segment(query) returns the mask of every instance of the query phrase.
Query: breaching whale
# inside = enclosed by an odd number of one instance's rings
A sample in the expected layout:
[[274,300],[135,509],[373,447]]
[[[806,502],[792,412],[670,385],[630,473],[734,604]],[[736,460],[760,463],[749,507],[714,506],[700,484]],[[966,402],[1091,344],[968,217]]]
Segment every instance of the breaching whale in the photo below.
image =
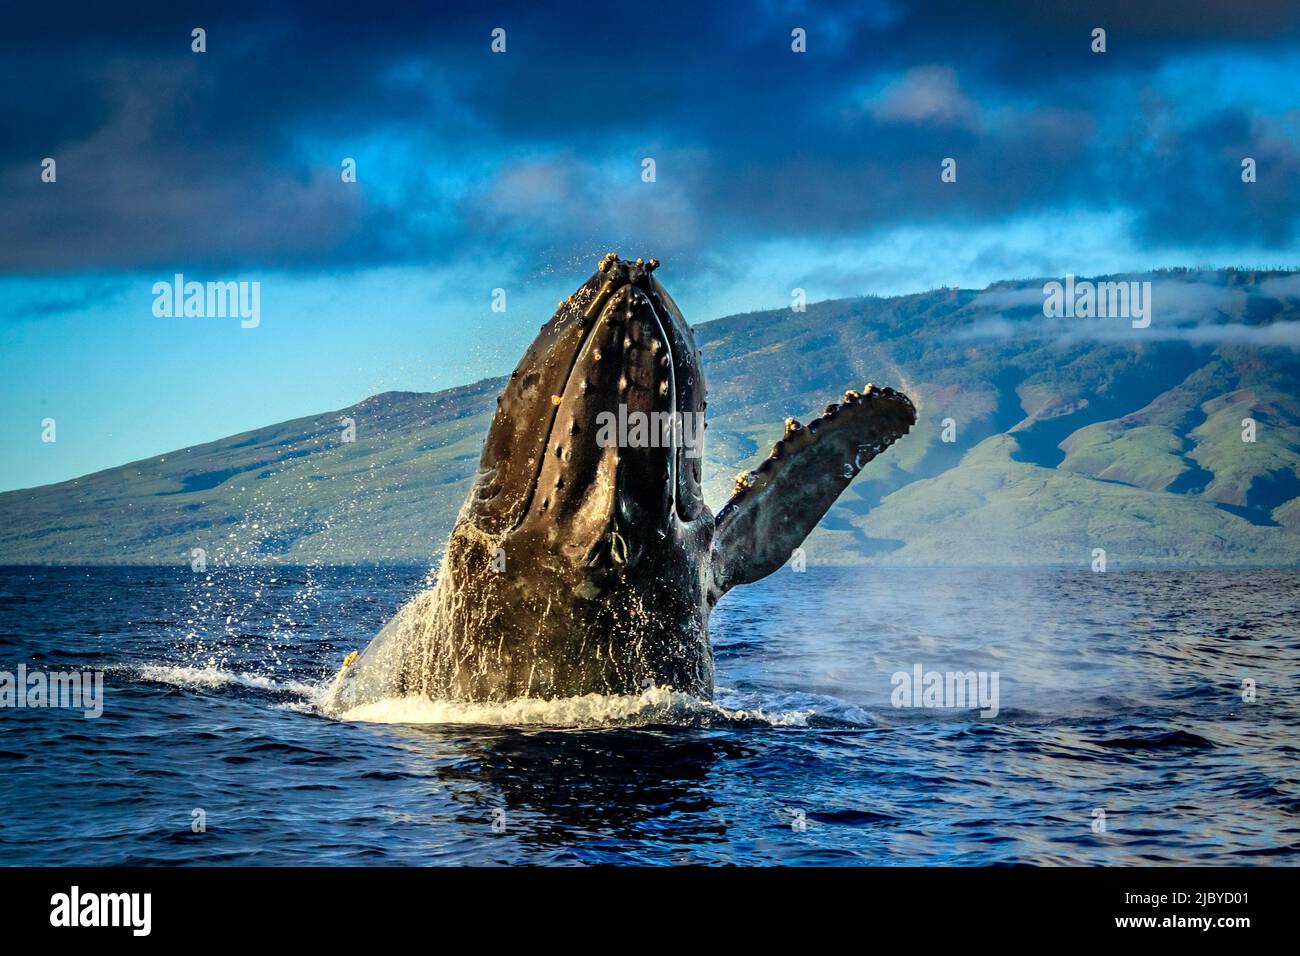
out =
[[[713,666],[708,631],[709,612],[730,588],[760,579],[782,566],[863,466],[908,431],[917,419],[912,401],[892,388],[852,390],[805,426],[790,418],[766,461],[738,478],[733,496],[715,516],[702,499],[699,448],[680,421],[704,418],[706,383],[691,328],[655,274],[657,260],[628,262],[611,253],[544,326],[500,395],[475,481],[451,534],[434,586],[410,599],[359,656],[349,655],[330,692],[330,708],[342,710],[383,698],[419,695],[440,699],[496,702],[516,698],[639,693],[653,684],[708,698],[713,691]],[[636,415],[674,423],[668,441],[633,441],[622,427],[615,442],[597,422]]]

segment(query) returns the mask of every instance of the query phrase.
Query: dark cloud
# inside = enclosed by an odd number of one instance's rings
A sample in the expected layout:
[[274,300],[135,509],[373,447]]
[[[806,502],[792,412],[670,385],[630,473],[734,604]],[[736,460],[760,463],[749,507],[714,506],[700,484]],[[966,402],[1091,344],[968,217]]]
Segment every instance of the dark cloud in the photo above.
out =
[[[1242,109],[1227,109],[1172,133],[1135,157],[1132,163],[1134,197],[1145,201],[1136,203],[1142,238],[1171,244],[1182,237],[1210,234],[1217,240],[1259,242],[1283,249],[1295,242],[1300,215],[1300,129],[1295,116],[1288,121],[1254,116]],[[1256,182],[1242,182],[1242,162],[1244,158],[1256,160]]]
[[[1300,151],[1294,117],[1269,115],[1250,102],[1193,103],[1158,73],[1172,59],[1212,52],[1253,58],[1263,78],[1292,83],[1284,58],[1298,56],[1300,13],[1292,3],[1036,2],[990,5],[952,2],[591,5],[366,4],[34,5],[10,13],[0,43],[8,80],[0,113],[0,199],[7,228],[0,242],[0,271],[20,273],[187,266],[333,269],[510,252],[526,260],[575,256],[625,240],[701,260],[743,240],[808,236],[852,237],[903,225],[981,223],[1047,210],[1130,211],[1140,240],[1212,247],[1230,241],[1287,246],[1295,239]],[[338,159],[365,149],[377,156],[353,188],[339,183]],[[1237,163],[1248,154],[1259,161],[1261,181],[1243,190]],[[48,187],[37,178],[44,155],[59,160],[59,183]],[[1108,30],[1109,53],[1095,57],[1087,47],[1094,25]],[[489,30],[507,28],[508,54],[489,54]],[[808,54],[788,52],[793,26],[808,30]],[[193,26],[207,29],[209,53],[188,52]],[[958,183],[940,183],[939,161],[958,159]],[[641,157],[656,158],[658,182],[640,182]]]

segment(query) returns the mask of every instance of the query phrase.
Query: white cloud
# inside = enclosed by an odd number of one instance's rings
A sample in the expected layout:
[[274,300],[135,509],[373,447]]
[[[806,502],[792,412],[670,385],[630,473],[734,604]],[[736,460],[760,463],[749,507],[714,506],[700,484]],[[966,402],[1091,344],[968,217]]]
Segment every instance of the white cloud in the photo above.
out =
[[961,90],[955,70],[944,66],[924,66],[911,69],[886,87],[871,110],[877,120],[921,123],[932,122],[944,125],[962,126],[973,129],[979,125],[979,111],[975,103]]

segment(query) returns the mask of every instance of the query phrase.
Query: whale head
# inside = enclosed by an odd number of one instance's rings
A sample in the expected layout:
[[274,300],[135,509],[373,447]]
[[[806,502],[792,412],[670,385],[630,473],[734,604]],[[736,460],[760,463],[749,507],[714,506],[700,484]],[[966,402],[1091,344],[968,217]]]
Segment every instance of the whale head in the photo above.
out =
[[435,586],[411,600],[337,680],[331,706],[406,694],[485,701],[641,692],[652,683],[707,697],[713,690],[713,661],[708,635],[709,612],[725,591],[768,575],[784,564],[863,466],[909,430],[917,416],[911,401],[891,388],[851,390],[805,426],[793,418],[762,464],[738,477],[734,493],[715,518],[701,497],[701,467],[705,382],[691,329],[655,274],[657,261],[622,261],[612,252],[544,325],[503,389],[481,459],[479,473],[450,537]]
[[654,274],[657,260],[628,262],[611,253],[600,262],[598,271],[555,309],[503,389],[481,459],[479,480],[468,506],[470,519],[486,533],[540,554],[595,583],[627,572],[659,551],[704,543],[695,541],[712,522],[702,498],[700,456],[704,436],[705,384],[694,336],[675,303]]

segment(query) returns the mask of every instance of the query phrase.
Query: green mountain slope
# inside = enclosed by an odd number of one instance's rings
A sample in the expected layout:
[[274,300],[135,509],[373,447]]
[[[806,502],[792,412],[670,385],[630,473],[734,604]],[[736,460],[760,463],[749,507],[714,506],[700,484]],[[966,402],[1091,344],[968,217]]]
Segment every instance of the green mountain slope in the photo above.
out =
[[[1152,282],[1152,325],[1138,330],[1126,319],[1049,319],[1042,314],[1042,280],[1001,283],[981,291],[947,289],[893,298],[859,298],[719,319],[696,328],[710,385],[705,490],[715,508],[727,498],[735,472],[752,467],[779,436],[785,416],[808,417],[846,389],[871,381],[904,388],[918,404],[919,421],[911,436],[869,465],[806,543],[808,563],[1090,564],[1094,548],[1106,549],[1108,564],[1298,563],[1300,550],[1300,274],[1227,270],[1114,277]],[[188,563],[193,549],[203,548],[210,562],[434,562],[467,491],[501,379],[432,394],[384,393],[343,410],[283,423],[55,485],[0,494],[0,563]],[[355,442],[344,442],[344,418],[355,421]],[[1254,441],[1243,441],[1243,419],[1254,420]]]

